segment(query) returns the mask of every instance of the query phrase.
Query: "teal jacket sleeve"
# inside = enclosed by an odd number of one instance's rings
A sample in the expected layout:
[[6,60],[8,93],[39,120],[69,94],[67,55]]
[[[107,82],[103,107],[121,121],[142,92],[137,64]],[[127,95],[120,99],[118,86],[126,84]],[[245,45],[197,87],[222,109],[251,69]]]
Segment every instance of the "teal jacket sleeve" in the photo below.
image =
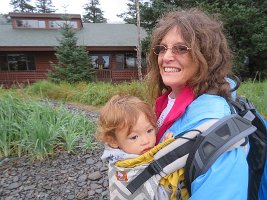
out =
[[204,94],[199,97],[190,104],[181,118],[180,118],[176,121],[174,123],[166,132],[166,133],[170,131],[173,132],[174,136],[176,136],[182,133],[182,132],[190,130],[202,124],[211,119],[219,119],[231,114],[229,106],[225,99],[219,96],[213,95]]
[[[240,147],[225,153],[220,156],[205,174],[202,175],[195,179],[191,185],[191,194],[190,200],[210,199],[223,200],[247,200],[248,176],[248,166],[243,149]],[[224,98],[218,96],[205,94],[200,96],[190,104],[183,116],[174,123],[166,133],[170,131],[174,133],[174,136],[178,135],[183,132],[194,128],[211,119],[219,119],[230,114],[230,109]]]
[[191,185],[191,191],[192,195],[189,200],[209,199],[224,200],[247,200],[248,182],[248,167],[245,154],[244,155],[243,149],[240,147],[236,149],[229,152],[227,152],[220,156],[206,173],[202,175],[195,179]]

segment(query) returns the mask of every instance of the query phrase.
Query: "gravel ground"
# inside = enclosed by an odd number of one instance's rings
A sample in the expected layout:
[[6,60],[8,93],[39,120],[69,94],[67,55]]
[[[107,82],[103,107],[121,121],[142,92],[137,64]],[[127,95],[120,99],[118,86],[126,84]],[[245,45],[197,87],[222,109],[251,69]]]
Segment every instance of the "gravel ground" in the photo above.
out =
[[[109,199],[108,182],[107,172],[108,168],[106,164],[101,161],[100,157],[102,153],[103,148],[100,144],[99,147],[89,152],[84,152],[78,149],[75,152],[75,154],[68,154],[62,151],[57,153],[48,159],[43,161],[32,161],[29,157],[15,158],[6,158],[0,161],[0,199],[3,200],[46,199],[52,200],[79,199],[87,199],[94,200]],[[94,120],[98,117],[98,113],[95,111],[89,111],[87,107],[78,106],[71,104],[67,104],[66,107],[72,111],[77,112],[85,112],[88,117]]]

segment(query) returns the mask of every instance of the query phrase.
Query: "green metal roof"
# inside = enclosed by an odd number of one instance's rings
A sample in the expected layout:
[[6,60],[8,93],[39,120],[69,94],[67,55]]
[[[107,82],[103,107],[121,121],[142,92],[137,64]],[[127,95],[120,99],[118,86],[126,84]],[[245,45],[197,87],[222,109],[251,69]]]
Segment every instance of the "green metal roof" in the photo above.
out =
[[[87,46],[99,46],[103,47],[107,46],[112,47],[137,46],[137,27],[132,24],[115,24],[93,23],[83,23],[83,27],[81,30],[77,30],[78,45]],[[38,47],[56,46],[60,43],[56,40],[62,38],[60,30],[33,29],[19,28],[13,29],[12,24],[0,24],[0,47],[2,46],[13,47],[11,46],[20,47]],[[142,31],[141,38],[144,38],[146,35],[145,31]]]

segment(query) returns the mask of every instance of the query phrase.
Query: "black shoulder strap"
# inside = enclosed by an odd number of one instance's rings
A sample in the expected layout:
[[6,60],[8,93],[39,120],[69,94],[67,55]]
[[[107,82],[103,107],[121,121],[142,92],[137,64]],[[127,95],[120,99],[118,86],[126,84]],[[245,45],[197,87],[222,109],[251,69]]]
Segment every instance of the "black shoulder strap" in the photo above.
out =
[[169,152],[157,160],[154,161],[147,166],[143,172],[142,172],[130,182],[127,186],[127,188],[132,194],[142,185],[149,179],[153,176],[162,173],[164,168],[165,167],[171,163],[189,153],[189,150],[192,145],[193,145],[194,141],[195,140],[189,140],[189,141],[177,147],[173,150]]
[[241,105],[242,110],[234,105],[236,104],[231,103],[239,114],[244,118],[251,119],[251,114],[255,117],[251,121],[252,123],[257,129],[254,134],[249,135],[250,150],[248,154],[247,159],[249,167],[249,175],[248,198],[250,200],[258,200],[258,195],[259,187],[261,182],[261,178],[263,174],[267,156],[267,128],[263,119],[256,110],[255,105],[246,99],[238,99],[238,104]]
[[223,118],[216,123],[207,130],[197,137],[197,141],[194,145],[188,157],[185,168],[185,177],[186,185],[190,194],[191,188],[191,183],[200,175],[205,173],[216,160],[218,157],[229,149],[235,144],[243,138],[245,138],[252,133],[256,131],[256,127],[252,125],[250,121],[242,117],[237,114],[233,114]]

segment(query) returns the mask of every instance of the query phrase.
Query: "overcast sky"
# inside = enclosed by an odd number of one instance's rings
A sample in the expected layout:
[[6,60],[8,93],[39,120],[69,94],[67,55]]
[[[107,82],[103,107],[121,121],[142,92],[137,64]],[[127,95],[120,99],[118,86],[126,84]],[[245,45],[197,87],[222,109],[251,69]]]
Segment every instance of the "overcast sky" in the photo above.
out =
[[[99,0],[101,9],[104,13],[104,17],[108,19],[108,23],[123,23],[123,19],[116,17],[117,14],[120,14],[126,11],[127,11],[127,5],[128,0]],[[65,11],[64,7],[66,7],[66,13],[73,14],[79,14],[83,15],[84,14],[84,10],[83,8],[84,4],[88,3],[90,1],[88,0],[52,0],[53,5],[59,10],[55,11],[58,13],[65,13]],[[14,9],[9,5],[10,1],[11,0],[0,0],[0,13],[5,14],[12,11]],[[36,0],[31,0],[32,3]]]

